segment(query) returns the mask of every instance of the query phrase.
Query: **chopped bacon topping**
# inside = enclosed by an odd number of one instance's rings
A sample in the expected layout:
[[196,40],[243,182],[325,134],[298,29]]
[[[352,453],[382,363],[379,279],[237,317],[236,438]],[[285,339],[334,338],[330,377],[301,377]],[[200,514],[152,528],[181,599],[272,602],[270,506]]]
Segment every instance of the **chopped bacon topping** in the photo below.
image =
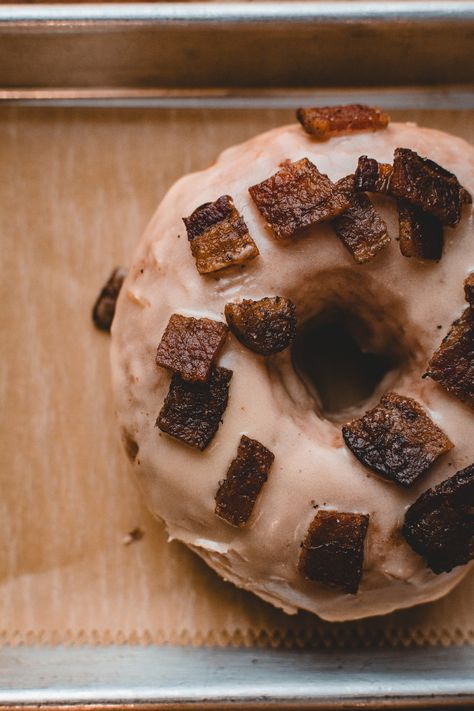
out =
[[467,308],[459,319],[454,322],[448,334],[430,360],[427,375],[436,381],[447,391],[474,409],[474,315],[471,308]]
[[462,205],[465,198],[465,192],[455,175],[451,173],[431,160],[420,156],[415,152],[406,148],[396,148],[394,156],[393,171],[390,181],[390,194],[407,202],[438,218],[443,225],[456,226],[460,220]]
[[474,463],[436,486],[423,493],[407,511],[403,528],[403,535],[413,550],[423,557],[431,570],[437,574],[450,571],[457,566],[466,564],[474,558]]
[[369,522],[369,515],[325,510],[320,510],[314,518],[302,543],[302,548],[297,568],[306,579],[341,589],[347,593],[356,594],[361,580],[364,557],[364,544]]
[[158,366],[165,367],[178,374],[185,380],[203,382],[207,380],[209,373],[226,338],[228,329],[224,323],[205,318],[198,319],[177,314],[172,314],[157,350],[156,361]]
[[336,188],[327,176],[321,174],[313,163],[306,158],[286,165],[274,175],[260,183],[249,188],[251,197],[270,228],[278,239],[286,239],[293,236],[301,230],[332,219],[349,207],[349,201]]
[[466,278],[464,282],[464,288],[466,301],[470,304],[471,308],[474,308],[474,272],[472,272]]
[[256,440],[251,439],[244,435],[241,438],[236,458],[232,462],[228,470],[226,479],[221,482],[215,497],[216,501],[215,514],[235,527],[242,527],[247,523],[252,513],[257,498],[268,477],[269,470],[274,460],[274,454]]
[[278,296],[274,297],[266,297],[257,301],[245,300],[239,303],[228,303],[225,307],[225,316],[230,329],[241,343],[254,352],[264,355],[270,355],[281,351],[288,347],[294,338],[296,330],[296,324],[295,305],[288,299]]
[[125,278],[127,274],[127,269],[120,267],[116,267],[113,271],[100,293],[93,307],[92,316],[95,326],[99,329],[110,333],[112,323],[115,313],[116,303]]
[[173,375],[168,393],[156,423],[160,430],[185,443],[202,451],[206,448],[215,435],[224,412],[227,406],[229,385],[233,373],[229,370],[215,365],[211,370],[208,380],[204,383],[190,383],[185,381],[177,374]]
[[358,158],[358,165],[355,172],[354,181],[354,186],[356,191],[369,192],[375,192],[385,194],[389,193],[389,186],[393,168],[391,164],[381,163],[364,155]]
[[345,443],[360,462],[383,477],[405,487],[411,486],[429,469],[439,456],[449,451],[453,445],[440,428],[436,426],[424,410],[415,400],[391,392],[386,394],[375,408],[367,412],[363,417],[354,420],[343,427],[342,432]]
[[359,104],[309,108],[301,108],[297,110],[297,118],[307,133],[321,140],[337,134],[369,129],[374,130],[385,128],[390,120],[388,114],[375,107]]
[[214,202],[207,203],[199,207],[187,218],[183,218],[191,248],[192,254],[195,258],[198,271],[202,274],[213,272],[255,258],[260,253],[249,233],[246,223],[237,210],[230,196],[224,195]]
[[400,250],[404,257],[413,257],[417,259],[439,261],[442,256],[444,240],[443,235],[443,228],[438,218],[425,212],[418,208],[403,201],[398,201]]
[[354,175],[349,175],[337,182],[336,187],[351,201],[348,209],[333,220],[332,225],[336,233],[357,263],[365,263],[371,260],[385,247],[390,243],[386,224],[375,209],[367,196],[354,191]]

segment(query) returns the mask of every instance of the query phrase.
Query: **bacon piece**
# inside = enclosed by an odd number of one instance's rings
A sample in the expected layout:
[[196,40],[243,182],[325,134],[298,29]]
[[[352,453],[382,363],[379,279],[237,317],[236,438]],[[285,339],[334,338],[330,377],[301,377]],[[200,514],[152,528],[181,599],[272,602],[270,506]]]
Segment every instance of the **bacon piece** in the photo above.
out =
[[191,248],[199,273],[204,274],[213,272],[254,258],[259,255],[258,248],[248,232],[247,225],[235,207],[232,199],[228,194],[220,197],[214,202],[206,203],[195,209],[189,218],[183,218]]
[[336,233],[357,263],[365,263],[371,260],[385,247],[390,243],[386,224],[375,209],[367,196],[354,191],[354,175],[349,175],[337,182],[336,186],[350,201],[349,209],[334,219],[332,225]]
[[225,341],[228,330],[224,323],[205,318],[198,319],[177,314],[172,314],[157,350],[156,359],[156,364],[177,373],[186,381],[198,381],[203,382],[207,380],[210,370],[216,359]]
[[361,580],[364,557],[364,544],[369,522],[369,516],[364,514],[348,513],[326,510],[320,510],[314,518],[302,543],[302,548],[298,564],[299,571],[306,579],[341,589],[347,593],[356,594]]
[[457,566],[466,564],[474,558],[474,463],[436,486],[423,493],[407,511],[403,528],[403,535],[413,550],[423,557],[431,570],[437,574],[450,571]]
[[360,462],[380,475],[404,487],[411,486],[429,469],[439,456],[449,451],[453,445],[440,428],[436,426],[423,409],[415,400],[390,392],[383,397],[378,405],[359,419],[355,419],[343,427],[342,432],[345,443]]
[[92,318],[96,327],[102,331],[110,332],[112,323],[115,313],[116,303],[125,278],[127,274],[127,270],[122,267],[117,267],[112,272],[109,278],[100,293],[94,305],[92,313]]
[[215,497],[216,503],[215,514],[234,526],[241,527],[247,523],[251,515],[257,498],[268,477],[269,470],[274,460],[274,454],[256,440],[243,435],[241,438],[236,457],[232,462],[228,470],[226,479],[221,482]]
[[455,175],[451,173],[431,160],[420,156],[415,152],[406,148],[396,148],[394,156],[393,171],[390,181],[390,194],[420,208],[424,211],[437,217],[443,225],[454,226],[460,221],[462,205],[465,198],[465,192]]
[[229,385],[233,373],[229,370],[215,365],[210,372],[209,379],[204,383],[190,383],[185,381],[177,374],[173,375],[168,393],[156,423],[160,430],[185,443],[202,451],[206,448],[215,435],[224,412],[227,406]]
[[474,410],[474,315],[471,308],[467,308],[459,319],[454,322],[449,332],[442,342],[440,346],[431,358],[426,375],[438,382],[447,392],[452,394]]
[[404,257],[413,257],[417,259],[439,261],[442,256],[444,240],[443,235],[443,228],[437,217],[424,212],[418,208],[400,200],[398,201],[400,250]]
[[369,192],[373,192],[385,194],[389,193],[389,189],[390,181],[393,169],[392,165],[384,163],[380,163],[376,160],[363,155],[358,160],[358,165],[355,172],[354,179],[354,186],[356,191]]
[[228,303],[225,307],[225,316],[230,329],[241,343],[252,351],[264,355],[270,355],[281,351],[288,347],[294,338],[296,330],[296,307],[290,300],[282,297],[266,297],[258,301],[244,300],[239,303]]
[[304,108],[299,108],[296,115],[298,120],[308,134],[322,140],[338,134],[370,129],[375,130],[385,128],[390,120],[390,116],[378,108],[360,104],[352,104],[326,107]]
[[293,236],[301,230],[334,218],[349,207],[349,201],[336,188],[327,176],[321,174],[313,163],[304,158],[296,162],[286,165],[274,175],[260,183],[249,188],[250,195],[277,239],[286,239]]
[[474,272],[471,272],[466,278],[464,282],[464,288],[466,301],[470,304],[472,310],[474,307]]

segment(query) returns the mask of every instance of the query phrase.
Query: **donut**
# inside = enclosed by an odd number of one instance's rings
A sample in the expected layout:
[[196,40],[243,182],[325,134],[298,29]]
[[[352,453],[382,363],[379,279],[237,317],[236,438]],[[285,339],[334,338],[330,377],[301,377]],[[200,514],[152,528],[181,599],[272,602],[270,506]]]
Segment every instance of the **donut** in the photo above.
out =
[[118,419],[126,451],[151,512],[165,524],[170,539],[182,541],[222,577],[291,614],[306,609],[327,620],[340,621],[382,614],[445,596],[466,574],[474,556],[474,244],[470,190],[474,190],[474,149],[460,138],[410,123],[391,123],[375,110],[362,120],[350,109],[299,111],[299,123],[277,128],[224,151],[209,168],[179,179],[164,197],[141,240],[119,296],[112,326],[111,366]]

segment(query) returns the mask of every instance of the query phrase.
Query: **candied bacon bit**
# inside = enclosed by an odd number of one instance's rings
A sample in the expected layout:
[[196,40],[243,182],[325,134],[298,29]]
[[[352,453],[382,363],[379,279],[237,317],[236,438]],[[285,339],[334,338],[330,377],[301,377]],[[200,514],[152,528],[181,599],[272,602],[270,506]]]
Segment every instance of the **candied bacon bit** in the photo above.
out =
[[195,209],[189,218],[183,218],[191,248],[199,273],[204,274],[216,271],[254,258],[259,255],[258,248],[248,232],[247,225],[235,207],[232,198],[227,195],[223,195],[214,202],[206,203]]
[[109,278],[100,293],[94,305],[92,313],[92,318],[96,327],[102,331],[110,332],[112,323],[115,313],[116,303],[125,278],[127,274],[127,269],[120,267],[116,267],[112,272]]
[[474,463],[436,486],[423,493],[407,511],[402,532],[406,540],[415,552],[422,556],[431,570],[437,574],[450,571],[457,566],[466,564],[474,558]]
[[294,338],[296,330],[296,307],[290,300],[282,297],[266,297],[258,301],[244,300],[239,303],[228,303],[225,307],[225,316],[230,329],[241,343],[251,350],[262,355],[268,355],[279,352],[288,347]]
[[356,191],[367,192],[375,192],[385,194],[389,193],[389,186],[393,168],[391,164],[381,163],[364,155],[358,158],[358,165],[355,172],[354,179],[354,187]]
[[207,379],[211,368],[226,339],[228,329],[224,323],[205,318],[198,319],[177,314],[172,314],[157,350],[156,359],[156,364],[179,374],[184,380],[205,382]]
[[443,225],[456,226],[460,220],[464,194],[463,189],[455,175],[451,173],[433,161],[422,157],[412,150],[405,148],[397,148],[394,155],[393,170],[390,182],[390,194],[406,201],[437,217]]
[[232,462],[228,470],[226,479],[221,482],[215,497],[216,503],[215,514],[232,525],[238,527],[244,526],[250,518],[257,498],[264,484],[267,480],[269,471],[274,459],[274,454],[258,441],[242,435],[236,457]]
[[378,108],[360,104],[308,108],[299,108],[296,115],[298,120],[308,134],[322,140],[336,134],[370,129],[375,130],[385,128],[390,120],[390,116]]
[[474,410],[474,315],[471,308],[467,308],[459,319],[453,323],[449,332],[429,362],[427,375],[436,381],[449,393],[455,396]]
[[403,487],[410,487],[430,468],[437,458],[451,449],[453,445],[441,429],[435,425],[420,405],[415,400],[391,392],[383,396],[379,404],[360,418],[353,420],[343,427],[342,432],[345,443],[357,459],[363,464],[385,478],[393,481]]
[[271,177],[249,188],[250,195],[277,239],[285,239],[293,236],[302,229],[310,227],[324,221],[330,220],[348,208],[350,202],[335,187],[328,177],[320,173],[314,164],[304,158],[296,162],[288,164]]
[[364,557],[364,544],[369,522],[369,515],[325,510],[320,510],[313,520],[302,543],[302,548],[298,564],[299,571],[306,579],[342,589],[346,593],[356,594],[361,580]]
[[442,256],[444,242],[443,237],[443,228],[438,218],[433,215],[424,212],[420,209],[403,201],[398,201],[400,250],[403,256],[416,258],[422,260],[428,260],[439,261]]
[[229,370],[215,365],[211,371],[208,381],[204,383],[190,383],[185,381],[177,374],[173,374],[168,394],[155,424],[160,430],[185,443],[202,451],[206,448],[216,433],[221,419],[227,405],[229,385],[233,373]]
[[466,278],[464,282],[464,288],[466,301],[470,304],[471,308],[474,308],[474,272],[472,272]]
[[354,192],[354,175],[349,175],[337,182],[336,186],[350,201],[349,209],[334,219],[332,225],[336,233],[357,263],[366,263],[375,257],[377,253],[390,243],[386,224],[375,209],[367,196],[363,194]]

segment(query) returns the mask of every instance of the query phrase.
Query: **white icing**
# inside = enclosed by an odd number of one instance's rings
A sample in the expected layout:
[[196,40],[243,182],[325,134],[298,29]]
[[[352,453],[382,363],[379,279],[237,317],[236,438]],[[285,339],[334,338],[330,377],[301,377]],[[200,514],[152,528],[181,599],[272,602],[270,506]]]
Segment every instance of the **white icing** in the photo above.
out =
[[[401,257],[397,244],[398,227],[395,203],[381,196],[373,199],[388,225],[393,243],[368,265],[356,265],[329,226],[321,224],[298,239],[280,243],[268,232],[246,189],[273,174],[283,160],[307,157],[334,181],[354,171],[359,156],[364,154],[389,163],[397,146],[408,147],[452,170],[469,190],[474,191],[474,149],[459,138],[411,124],[393,124],[384,131],[340,137],[321,144],[313,141],[297,126],[279,128],[225,151],[210,168],[180,179],[166,195],[146,231],[120,297],[112,330],[112,369],[119,421],[140,446],[134,467],[151,511],[166,524],[171,537],[184,541],[223,577],[292,613],[302,607],[332,621],[380,614],[437,598],[448,592],[464,575],[469,566],[459,567],[449,574],[435,575],[398,535],[406,507],[425,490],[474,461],[473,413],[429,379],[420,379],[430,356],[465,305],[462,282],[474,263],[473,221],[471,208],[466,206],[462,221],[455,230],[445,229],[445,252],[440,264],[423,264]],[[371,343],[376,348],[391,331],[411,354],[406,368],[388,374],[366,406],[372,406],[387,387],[417,399],[453,441],[456,447],[438,462],[422,480],[408,492],[383,480],[360,465],[343,444],[339,424],[323,418],[315,411],[315,401],[294,371],[288,352],[266,359],[251,353],[230,336],[218,363],[233,370],[229,403],[216,437],[204,452],[196,451],[160,432],[154,425],[169,386],[170,374],[154,365],[156,348],[172,312],[221,319],[226,301],[279,294],[295,300],[300,321],[340,298],[353,304],[371,323],[381,318]],[[363,580],[356,597],[303,580],[296,567],[302,539],[315,513],[313,503],[338,510],[370,513]],[[231,194],[262,255],[241,267],[201,277],[196,270],[181,217],[223,194]],[[224,477],[242,434],[258,439],[276,455],[274,464],[247,529],[234,529],[214,515],[214,498],[219,481]]]

